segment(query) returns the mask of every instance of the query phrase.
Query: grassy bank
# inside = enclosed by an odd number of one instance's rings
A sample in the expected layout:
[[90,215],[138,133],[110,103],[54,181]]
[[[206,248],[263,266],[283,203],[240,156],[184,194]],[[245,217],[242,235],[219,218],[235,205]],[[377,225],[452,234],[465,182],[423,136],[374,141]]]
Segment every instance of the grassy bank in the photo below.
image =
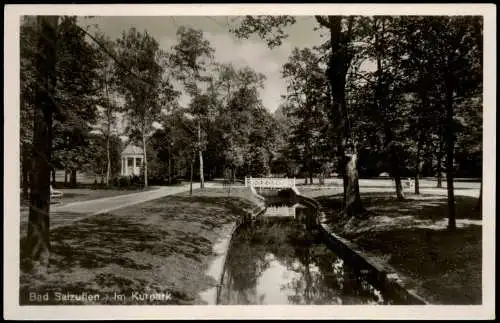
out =
[[390,266],[398,272],[405,286],[422,296],[432,304],[458,304],[463,305],[482,304],[482,234],[481,213],[474,210],[477,199],[472,197],[456,196],[457,230],[453,232],[447,231],[447,203],[446,196],[430,195],[409,195],[405,201],[397,201],[391,193],[362,193],[362,199],[366,208],[374,213],[370,218],[356,221],[337,218],[337,213],[341,208],[341,196],[319,196],[314,192],[305,192],[304,194],[311,195],[322,204],[324,213],[332,220],[330,224],[334,231],[358,245],[366,255]]
[[[27,304],[130,304],[202,304],[199,293],[217,283],[205,274],[206,269],[212,258],[212,248],[224,227],[249,210],[256,208],[256,204],[246,198],[252,196],[242,190],[233,189],[229,197],[226,192],[215,189],[207,189],[203,191],[195,190],[192,197],[187,194],[170,196],[106,214],[97,215],[51,231],[52,252],[49,269],[44,273],[28,272],[26,268],[21,268],[20,287],[20,304]],[[68,294],[79,296],[97,294],[99,299],[70,300],[65,302],[55,297]],[[153,295],[169,295],[165,299],[142,300],[139,296],[144,294]],[[30,292],[32,297],[48,293],[49,300],[30,301]]]

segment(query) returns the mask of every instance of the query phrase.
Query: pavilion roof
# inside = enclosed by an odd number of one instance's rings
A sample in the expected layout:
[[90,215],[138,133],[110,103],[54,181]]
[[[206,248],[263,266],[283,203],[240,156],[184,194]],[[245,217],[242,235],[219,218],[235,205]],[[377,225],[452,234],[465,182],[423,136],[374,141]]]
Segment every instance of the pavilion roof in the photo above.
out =
[[131,155],[142,155],[143,153],[143,149],[137,146],[130,144],[126,146],[121,155],[123,156],[126,155],[130,156]]

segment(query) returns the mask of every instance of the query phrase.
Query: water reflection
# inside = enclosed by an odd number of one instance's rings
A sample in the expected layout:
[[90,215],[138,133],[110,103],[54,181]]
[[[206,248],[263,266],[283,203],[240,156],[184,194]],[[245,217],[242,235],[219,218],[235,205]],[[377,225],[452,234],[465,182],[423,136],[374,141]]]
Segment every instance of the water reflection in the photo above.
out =
[[383,304],[387,303],[379,292],[370,285],[362,274],[347,266],[342,259],[324,245],[311,233],[304,229],[303,221],[310,210],[298,205],[294,207],[286,206],[279,211],[289,215],[292,208],[295,213],[294,217],[264,217],[259,221],[242,226],[234,235],[226,262],[223,284],[219,300],[220,304],[248,305],[255,304],[308,304],[312,305],[329,304]]

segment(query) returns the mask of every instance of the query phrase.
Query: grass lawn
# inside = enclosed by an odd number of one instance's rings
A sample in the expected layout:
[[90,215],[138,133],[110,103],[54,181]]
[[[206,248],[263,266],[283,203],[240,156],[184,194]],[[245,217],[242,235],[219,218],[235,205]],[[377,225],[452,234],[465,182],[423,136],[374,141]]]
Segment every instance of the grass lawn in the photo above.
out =
[[[51,231],[52,254],[48,270],[44,273],[28,272],[21,264],[20,291],[20,304],[35,304],[29,301],[30,292],[49,293],[50,301],[43,301],[44,304],[65,304],[54,299],[56,292],[80,295],[84,292],[99,295],[99,301],[70,301],[66,304],[148,304],[152,305],[167,304],[203,304],[198,293],[218,283],[204,274],[212,258],[212,248],[224,227],[232,223],[247,210],[255,209],[257,205],[245,197],[252,197],[243,189],[232,188],[230,197],[223,189],[194,190],[192,197],[187,193],[167,197],[111,212],[94,216]],[[143,293],[167,293],[171,299],[151,301],[135,299],[134,292]],[[125,300],[113,299],[115,294],[125,295]]]
[[314,192],[304,192],[304,195],[313,195],[321,204],[325,213],[333,220],[331,225],[337,233],[355,243],[368,255],[388,264],[398,272],[406,287],[413,290],[433,304],[463,305],[482,304],[482,214],[473,209],[478,199],[472,197],[456,196],[457,229],[454,233],[447,230],[447,196],[429,195],[408,195],[405,201],[397,201],[392,193],[361,193],[364,206],[375,214],[366,220],[350,221],[346,222],[336,217],[337,211],[341,209],[341,196],[319,196]]

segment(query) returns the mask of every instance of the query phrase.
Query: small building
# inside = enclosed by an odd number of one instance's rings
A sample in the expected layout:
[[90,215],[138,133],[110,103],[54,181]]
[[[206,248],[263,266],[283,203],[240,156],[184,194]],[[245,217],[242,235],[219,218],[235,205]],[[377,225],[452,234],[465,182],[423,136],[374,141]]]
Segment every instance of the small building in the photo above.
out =
[[126,146],[126,147],[121,154],[121,175],[124,176],[140,175],[144,157],[143,149],[134,145],[130,144]]

